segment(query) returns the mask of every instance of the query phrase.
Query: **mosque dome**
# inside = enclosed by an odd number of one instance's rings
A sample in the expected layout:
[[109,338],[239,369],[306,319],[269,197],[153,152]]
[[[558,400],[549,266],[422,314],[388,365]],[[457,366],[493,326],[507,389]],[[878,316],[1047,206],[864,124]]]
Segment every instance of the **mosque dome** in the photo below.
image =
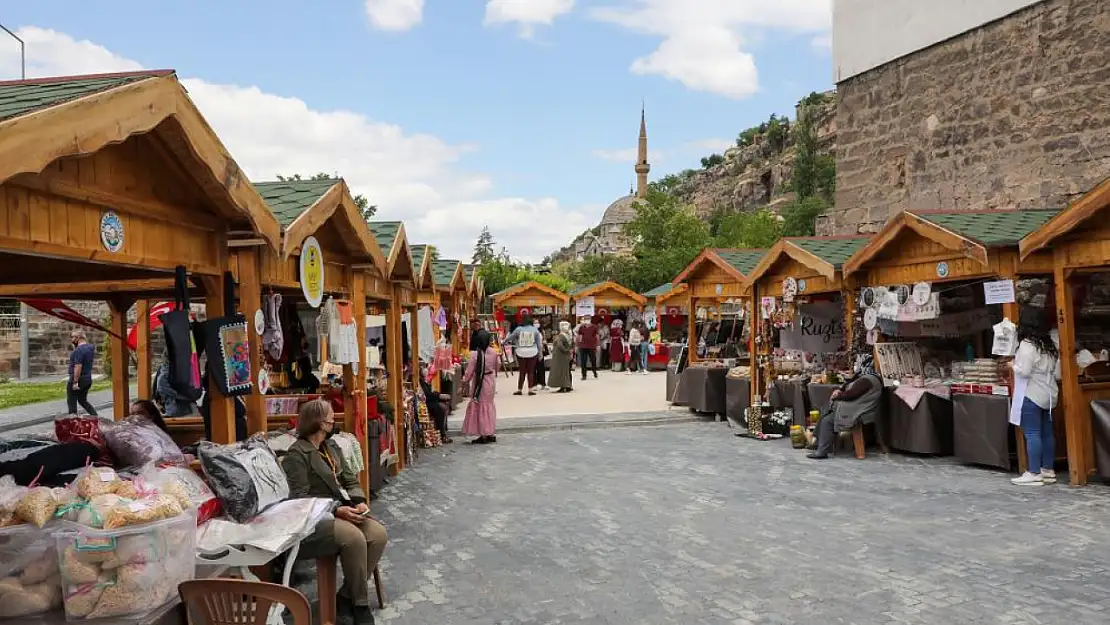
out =
[[636,217],[637,213],[635,205],[638,199],[635,195],[631,194],[622,197],[613,202],[604,212],[601,224],[603,227],[607,225],[623,225],[629,223]]

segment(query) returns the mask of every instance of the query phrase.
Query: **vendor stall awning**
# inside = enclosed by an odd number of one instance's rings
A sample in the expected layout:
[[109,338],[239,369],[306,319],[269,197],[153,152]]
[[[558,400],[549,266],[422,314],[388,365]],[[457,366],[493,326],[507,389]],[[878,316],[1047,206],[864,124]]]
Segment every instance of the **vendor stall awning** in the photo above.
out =
[[534,299],[537,301],[527,305],[565,305],[570,301],[570,295],[536,281],[528,281],[513,285],[491,296],[495,305],[505,305],[512,306],[512,301]]
[[418,286],[417,274],[413,271],[414,263],[414,256],[410,248],[403,223],[398,221],[373,221],[368,224],[381,250],[386,253],[388,275],[391,280],[407,282],[414,286]]
[[1074,231],[1110,207],[1110,178],[1107,178],[1094,188],[1020,240],[1020,255],[1023,260],[1035,252],[1050,245],[1060,237]]
[[450,290],[466,287],[463,281],[462,266],[459,260],[442,259],[433,260],[431,265],[435,283],[437,288],[441,290]]
[[645,297],[618,283],[610,281],[604,281],[582,287],[572,292],[571,296],[577,300],[589,297],[599,298],[605,300],[614,300],[609,305],[619,305],[628,304],[642,307],[647,301]]
[[831,237],[794,237],[781,239],[768,252],[751,272],[749,276],[752,281],[757,280],[766,274],[783,258],[790,258],[830,280],[834,280],[837,273],[846,261],[870,241],[869,237],[853,236],[835,236]]

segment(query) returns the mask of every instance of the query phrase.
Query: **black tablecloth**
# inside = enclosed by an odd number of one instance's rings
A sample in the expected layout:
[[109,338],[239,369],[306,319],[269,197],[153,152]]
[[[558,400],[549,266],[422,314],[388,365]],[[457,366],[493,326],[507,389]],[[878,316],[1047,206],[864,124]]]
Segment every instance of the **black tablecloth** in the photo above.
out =
[[811,383],[807,385],[807,394],[809,402],[809,410],[816,410],[821,411],[829,404],[832,392],[839,388],[842,385],[832,384],[819,384]]
[[692,366],[685,369],[682,375],[682,386],[686,387],[688,406],[693,410],[700,412],[725,414],[726,410],[725,403],[725,383],[728,369],[724,367],[700,367]]
[[946,456],[953,454],[953,402],[926,392],[915,409],[911,408],[889,388],[887,394],[890,446],[894,449],[912,453]]
[[771,405],[771,408],[776,410],[793,407],[794,394],[792,381],[776,379],[772,381],[769,390],[769,396],[768,400]]
[[793,415],[793,424],[805,427],[808,413],[810,409],[810,404],[807,391],[807,383],[802,379],[791,381],[790,385],[792,400],[791,400]]
[[[1098,475],[1105,478],[1110,478],[1110,400],[1095,400],[1090,402],[1092,421],[1092,435],[1094,439],[1095,453],[1095,468]],[[1065,441],[1058,441],[1057,446],[1063,445]]]
[[1010,397],[978,394],[952,394],[953,414],[953,433],[954,455],[963,462],[1011,469],[1011,440],[1009,418]]
[[667,365],[666,384],[666,399],[675,405],[680,406],[684,406],[688,405],[688,393],[684,384],[679,384],[682,374],[678,373],[676,364]]
[[745,411],[751,404],[751,380],[747,377],[738,378],[732,377],[726,377],[725,386],[725,413],[727,418],[746,427],[746,421],[744,415]]

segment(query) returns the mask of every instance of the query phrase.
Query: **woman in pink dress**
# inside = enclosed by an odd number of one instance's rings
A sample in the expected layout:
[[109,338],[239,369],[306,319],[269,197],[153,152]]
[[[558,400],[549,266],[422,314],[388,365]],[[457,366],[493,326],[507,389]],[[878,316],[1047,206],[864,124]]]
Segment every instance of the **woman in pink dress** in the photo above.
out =
[[486,330],[480,330],[472,336],[471,351],[463,381],[470,384],[470,396],[462,429],[464,435],[478,436],[470,442],[474,444],[486,444],[496,442],[496,409],[494,403],[496,387],[496,375],[500,367],[500,360],[496,352],[491,346],[491,336]]

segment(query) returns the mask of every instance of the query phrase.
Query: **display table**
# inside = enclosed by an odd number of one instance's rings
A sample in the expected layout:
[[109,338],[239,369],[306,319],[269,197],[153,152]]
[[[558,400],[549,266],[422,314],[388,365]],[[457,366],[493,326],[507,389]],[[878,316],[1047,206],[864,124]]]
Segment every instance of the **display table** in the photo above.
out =
[[1004,396],[952,393],[953,417],[953,439],[954,455],[963,462],[996,467],[1009,470],[1012,466],[1011,461],[1011,440],[1009,418],[1010,397]]
[[728,370],[726,367],[702,367],[692,366],[686,368],[682,375],[682,385],[686,387],[688,405],[693,411],[724,415],[726,411],[725,400],[725,382]]
[[726,377],[725,384],[725,416],[732,421],[742,424],[746,427],[745,411],[751,404],[751,381],[749,377]]
[[680,384],[682,374],[677,372],[677,364],[669,364],[666,369],[666,400],[677,406],[684,406],[688,405],[688,393],[684,385]]
[[811,407],[807,389],[808,384],[804,380],[800,379],[791,382],[790,386],[792,394],[792,410],[794,418],[792,423],[804,427],[807,425],[807,417]]
[[1110,478],[1110,400],[1094,400],[1090,402],[1091,410],[1092,436],[1094,440],[1096,473],[1103,478]]
[[822,411],[831,401],[831,396],[834,391],[840,388],[841,385],[835,384],[819,384],[811,383],[806,386],[809,403],[809,410],[815,410]]
[[893,449],[911,453],[947,456],[953,454],[953,402],[929,393],[924,394],[915,409],[911,408],[889,388],[885,391],[888,414],[890,445]]
[[772,409],[778,410],[793,407],[793,382],[790,380],[777,379],[772,381],[768,391],[769,396],[768,400]]
[[670,355],[671,353],[669,344],[665,343],[655,343],[655,354],[649,354],[647,364],[648,371],[664,371],[667,367],[670,361]]

